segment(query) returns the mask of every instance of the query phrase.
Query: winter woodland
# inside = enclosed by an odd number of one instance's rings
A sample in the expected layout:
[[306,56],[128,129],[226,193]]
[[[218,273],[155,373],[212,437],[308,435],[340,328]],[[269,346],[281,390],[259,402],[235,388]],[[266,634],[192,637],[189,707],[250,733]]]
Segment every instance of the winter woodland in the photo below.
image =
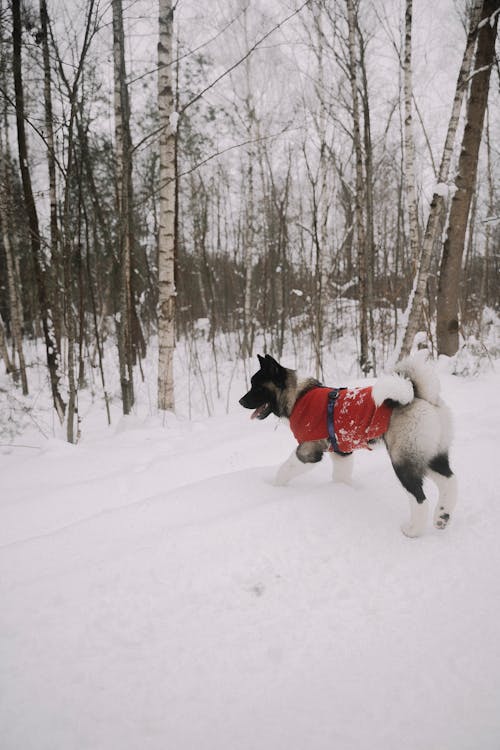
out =
[[[1,3],[0,96],[1,201],[0,206],[0,342],[4,368],[10,376],[1,390],[14,396],[0,413],[13,432],[22,415],[49,399],[69,442],[78,442],[83,428],[78,405],[89,395],[104,405],[108,421],[113,402],[128,415],[146,378],[151,408],[173,411],[192,397],[176,391],[174,364],[188,371],[192,390],[202,391],[205,413],[213,413],[212,402],[227,399],[227,362],[245,362],[260,350],[291,358],[322,379],[326,361],[342,339],[350,339],[353,374],[374,375],[420,341],[435,354],[458,355],[465,347],[474,360],[496,357],[499,255],[499,106],[498,63],[495,52],[499,2],[370,2],[219,2],[202,6],[188,1],[111,3],[5,2]],[[207,383],[205,355],[215,375]]]
[[[500,580],[498,443],[500,331],[500,96],[497,32],[500,0],[79,0],[0,0],[0,745],[3,750],[494,750],[500,748]],[[263,352],[331,386],[366,385],[410,350],[436,360],[443,397],[454,414],[455,437],[450,456],[459,487],[458,509],[445,532],[429,526],[417,541],[400,533],[408,505],[384,447],[357,452],[354,484],[332,483],[328,458],[284,488],[272,485],[277,468],[296,445],[285,419],[252,420],[238,404]],[[436,488],[425,486],[430,505],[436,502]]]

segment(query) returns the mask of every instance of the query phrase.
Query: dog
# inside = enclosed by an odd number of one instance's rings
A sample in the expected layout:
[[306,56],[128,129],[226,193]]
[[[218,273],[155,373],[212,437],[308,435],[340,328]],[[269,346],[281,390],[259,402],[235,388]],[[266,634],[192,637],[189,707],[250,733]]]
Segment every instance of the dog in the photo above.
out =
[[428,475],[437,485],[439,496],[434,515],[435,528],[444,529],[448,524],[457,501],[457,483],[449,462],[449,451],[452,435],[450,411],[440,398],[440,383],[431,365],[417,358],[408,358],[398,363],[393,373],[379,378],[371,388],[327,388],[314,378],[299,378],[295,370],[287,369],[267,354],[258,357],[260,368],[251,378],[251,388],[238,402],[245,408],[254,410],[252,417],[262,421],[271,414],[288,419],[298,446],[278,470],[274,483],[281,486],[313,467],[328,451],[333,461],[334,480],[351,483],[354,450],[371,447],[372,443],[382,439],[386,445],[394,470],[410,499],[410,520],[401,529],[407,537],[417,537],[423,533],[427,524],[428,504],[423,487],[423,479]]

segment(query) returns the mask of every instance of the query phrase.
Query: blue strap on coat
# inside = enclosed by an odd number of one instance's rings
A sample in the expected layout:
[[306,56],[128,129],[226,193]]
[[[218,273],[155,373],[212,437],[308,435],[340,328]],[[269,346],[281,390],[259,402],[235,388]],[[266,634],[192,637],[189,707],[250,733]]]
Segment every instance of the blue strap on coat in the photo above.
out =
[[334,452],[340,455],[350,455],[352,452],[345,453],[339,450],[335,432],[334,409],[336,401],[341,391],[346,389],[346,387],[332,388],[328,395],[327,420],[328,435],[333,452]]

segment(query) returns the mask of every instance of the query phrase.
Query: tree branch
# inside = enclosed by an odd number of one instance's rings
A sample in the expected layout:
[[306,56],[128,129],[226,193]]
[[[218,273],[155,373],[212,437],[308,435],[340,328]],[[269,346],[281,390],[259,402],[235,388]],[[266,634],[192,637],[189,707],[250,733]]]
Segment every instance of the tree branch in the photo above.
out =
[[[277,24],[256,41],[252,47],[238,60],[229,68],[221,74],[208,85],[192,99],[182,107],[178,113],[180,118],[187,109],[199,100],[208,91],[239,66],[243,62],[271,35],[280,28],[292,18],[302,11],[312,0],[305,0],[299,8],[294,11]],[[136,144],[132,150],[134,152],[140,148],[143,144],[163,131],[166,126],[164,124],[147,135]]]

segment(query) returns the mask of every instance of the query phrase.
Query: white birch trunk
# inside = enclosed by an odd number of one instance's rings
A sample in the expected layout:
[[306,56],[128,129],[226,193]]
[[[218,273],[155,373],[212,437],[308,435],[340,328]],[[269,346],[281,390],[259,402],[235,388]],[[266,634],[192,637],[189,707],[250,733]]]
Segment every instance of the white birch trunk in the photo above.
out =
[[474,233],[474,194],[485,115],[488,99],[491,69],[495,61],[495,48],[500,0],[484,0],[481,28],[479,33],[474,67],[466,109],[465,124],[455,180],[456,190],[453,195],[448,220],[448,226],[441,259],[437,300],[436,334],[438,353],[450,356],[455,355],[459,348],[460,321],[459,316],[459,304],[463,259],[467,229],[471,239]]
[[134,401],[132,339],[131,258],[131,146],[130,137],[128,92],[126,84],[125,53],[125,45],[123,23],[122,0],[112,0],[113,16],[114,101],[115,119],[115,148],[117,176],[117,201],[119,221],[120,295],[120,319],[118,329],[119,366],[123,407],[124,414],[130,414]]
[[328,277],[331,258],[327,252],[328,244],[328,221],[331,195],[329,191],[328,178],[330,165],[327,160],[326,136],[327,138],[327,114],[325,102],[326,80],[324,65],[324,50],[323,13],[321,8],[313,8],[316,37],[317,79],[315,86],[319,100],[318,135],[320,142],[320,155],[318,173],[317,219],[316,298],[316,335],[317,339],[315,343],[315,375],[320,381],[324,379],[322,356],[323,352],[324,318],[324,311],[323,300],[326,294]]
[[39,1],[42,37],[42,50],[44,73],[44,110],[45,130],[47,145],[47,162],[49,181],[50,225],[50,241],[51,271],[54,288],[52,299],[52,315],[56,338],[60,347],[61,338],[64,322],[62,318],[61,300],[64,292],[61,276],[62,268],[62,261],[59,251],[59,242],[57,194],[54,123],[53,118],[52,95],[49,41],[49,20],[46,0]]
[[245,357],[250,358],[252,354],[255,323],[253,313],[252,283],[257,256],[255,244],[254,207],[254,190],[253,167],[255,160],[255,154],[251,145],[248,151],[248,168],[244,187],[246,194],[244,220],[246,227],[243,235],[245,275],[244,308],[244,325],[243,348]]
[[357,63],[356,57],[355,36],[356,20],[353,0],[347,0],[348,34],[349,66],[349,74],[351,86],[352,101],[353,135],[356,163],[356,179],[355,212],[357,239],[359,312],[360,340],[360,351],[359,362],[362,372],[367,372],[372,368],[369,361],[368,336],[367,274],[366,263],[366,239],[363,208],[364,178],[363,173],[363,159],[360,128],[360,118],[358,94]]
[[[420,324],[422,309],[426,296],[426,289],[434,246],[439,236],[442,221],[446,206],[442,190],[438,189],[434,194],[431,204],[413,288],[409,299],[405,316],[407,323],[402,343],[397,347],[393,356],[394,360],[409,353]],[[477,36],[477,31],[483,4],[482,0],[475,0],[470,12],[470,21],[467,41],[457,82],[438,178],[438,182],[440,186],[447,183],[454,146],[461,110],[467,87],[467,82],[472,63]]]
[[[252,290],[254,271],[258,258],[254,191],[254,166],[257,162],[256,151],[252,141],[259,137],[259,124],[256,118],[256,109],[252,94],[253,89],[250,59],[246,59],[244,65],[245,78],[244,111],[247,127],[247,135],[250,142],[246,155],[248,166],[244,178],[244,185],[245,205],[243,215],[245,229],[243,233],[243,254],[245,270],[243,351],[245,357],[250,358],[253,353],[253,345],[255,329],[254,302]],[[243,14],[243,23],[245,43],[248,49],[250,45],[248,27],[248,5]],[[263,288],[262,292],[267,293],[267,287]]]
[[406,193],[408,212],[410,252],[415,272],[418,264],[419,249],[418,228],[418,214],[415,181],[415,151],[412,124],[412,67],[411,63],[412,47],[412,0],[406,0],[405,23],[404,70],[404,133],[405,155],[405,171]]
[[158,409],[163,410],[174,410],[174,388],[173,365],[175,346],[175,190],[176,179],[175,158],[175,131],[177,118],[174,109],[174,97],[172,67],[173,53],[173,9],[171,0],[159,0],[158,89],[158,106],[161,131],[160,140],[160,179],[158,253],[158,342],[159,349],[158,368]]

